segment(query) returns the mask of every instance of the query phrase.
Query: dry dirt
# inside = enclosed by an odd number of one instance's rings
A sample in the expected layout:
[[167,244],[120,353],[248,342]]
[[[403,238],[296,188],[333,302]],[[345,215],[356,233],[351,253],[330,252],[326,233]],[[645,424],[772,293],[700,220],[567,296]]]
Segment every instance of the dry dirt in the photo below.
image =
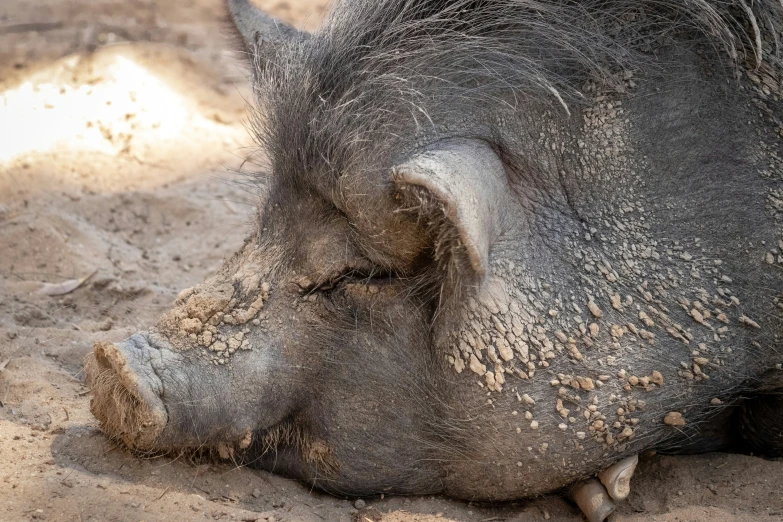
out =
[[[383,520],[388,522],[538,520],[578,521],[582,518],[570,503],[555,495],[516,504],[476,505],[436,497],[364,499],[369,507],[359,512],[351,500],[320,495],[297,483],[260,472],[218,464],[197,464],[163,458],[147,460],[137,459],[101,435],[88,411],[89,393],[83,384],[82,359],[97,339],[119,340],[151,323],[182,289],[200,281],[241,244],[251,215],[250,196],[240,177],[227,174],[226,167],[238,168],[250,142],[243,127],[244,101],[249,95],[242,69],[230,53],[219,0],[180,2],[161,0],[3,0],[0,4],[0,520],[235,520],[316,521]],[[783,520],[783,463],[748,456],[711,454],[688,457],[655,456],[643,460],[634,479],[632,497],[619,509],[618,520],[649,521]],[[316,27],[324,13],[322,0],[269,0],[258,3],[277,16],[309,29]],[[90,277],[66,295],[48,295],[64,289],[49,285]]]

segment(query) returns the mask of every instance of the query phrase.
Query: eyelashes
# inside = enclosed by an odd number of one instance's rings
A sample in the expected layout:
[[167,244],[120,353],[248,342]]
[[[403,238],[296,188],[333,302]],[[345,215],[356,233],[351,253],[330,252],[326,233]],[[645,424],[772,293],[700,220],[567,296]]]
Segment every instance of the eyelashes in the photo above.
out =
[[322,293],[327,294],[351,284],[357,284],[371,286],[390,284],[399,279],[398,275],[392,271],[380,269],[350,269],[344,271],[337,275],[327,279],[321,283],[313,285],[302,293],[307,295],[311,295],[315,293]]

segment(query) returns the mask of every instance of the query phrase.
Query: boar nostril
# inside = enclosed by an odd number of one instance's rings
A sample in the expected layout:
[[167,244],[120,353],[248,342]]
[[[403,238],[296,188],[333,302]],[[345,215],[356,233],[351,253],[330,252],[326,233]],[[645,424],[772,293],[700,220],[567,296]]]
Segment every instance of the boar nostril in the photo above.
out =
[[88,358],[85,365],[86,380],[93,394],[89,408],[98,421],[102,430],[109,436],[120,440],[130,447],[136,449],[151,449],[166,424],[166,414],[161,405],[151,403],[150,391],[129,366],[120,349],[110,342],[95,342],[93,353]]

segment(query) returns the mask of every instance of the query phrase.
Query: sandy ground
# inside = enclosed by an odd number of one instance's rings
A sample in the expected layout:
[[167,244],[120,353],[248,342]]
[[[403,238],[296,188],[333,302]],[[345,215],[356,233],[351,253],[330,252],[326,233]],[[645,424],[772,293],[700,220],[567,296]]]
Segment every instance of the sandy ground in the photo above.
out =
[[[0,520],[138,520],[384,521],[388,522],[582,520],[572,505],[556,495],[515,504],[477,505],[435,497],[366,499],[367,507],[359,512],[351,499],[330,498],[283,478],[229,465],[196,463],[167,459],[139,460],[103,437],[89,413],[89,391],[84,387],[81,361],[96,339],[119,340],[151,323],[181,289],[201,281],[241,244],[251,213],[251,196],[239,176],[228,174],[251,149],[243,126],[244,98],[249,97],[242,69],[229,52],[219,1],[4,0],[0,5]],[[634,479],[632,497],[619,508],[618,521],[662,521],[783,520],[783,463],[748,456],[711,454],[688,457],[654,456],[643,460]],[[325,12],[320,0],[258,2],[279,17],[312,30]],[[87,278],[73,292],[57,295],[67,288],[51,285]]]

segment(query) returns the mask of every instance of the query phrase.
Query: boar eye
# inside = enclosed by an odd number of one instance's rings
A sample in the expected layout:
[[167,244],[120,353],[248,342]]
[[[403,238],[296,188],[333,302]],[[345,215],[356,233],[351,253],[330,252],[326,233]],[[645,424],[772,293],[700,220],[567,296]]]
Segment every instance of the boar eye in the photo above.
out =
[[350,284],[375,285],[373,286],[389,284],[398,279],[398,275],[392,271],[376,268],[371,269],[348,269],[330,278],[319,284],[313,285],[306,293],[311,294],[317,292],[330,292]]

